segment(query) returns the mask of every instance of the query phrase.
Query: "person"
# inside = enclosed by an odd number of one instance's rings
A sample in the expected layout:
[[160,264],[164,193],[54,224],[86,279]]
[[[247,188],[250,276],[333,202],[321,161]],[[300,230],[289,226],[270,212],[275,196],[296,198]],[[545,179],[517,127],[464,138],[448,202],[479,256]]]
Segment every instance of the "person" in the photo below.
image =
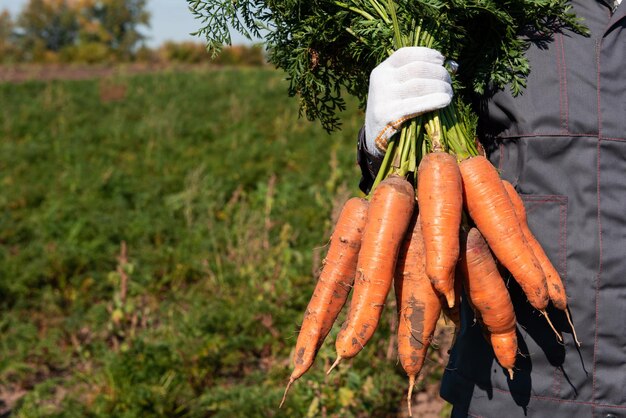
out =
[[[566,288],[570,311],[581,345],[577,346],[563,313],[554,309],[547,311],[564,339],[559,342],[543,317],[528,304],[519,287],[512,279],[507,281],[516,312],[519,349],[513,381],[499,365],[465,301],[462,305],[462,324],[441,383],[440,395],[453,405],[452,417],[606,417],[626,417],[626,69],[626,5],[609,3],[603,0],[571,0],[572,8],[591,32],[588,37],[569,32],[557,33],[548,44],[530,45],[527,54],[532,69],[522,94],[514,97],[506,88],[489,92],[473,103],[479,116],[479,137],[490,159],[504,177],[514,185],[525,201],[529,225],[559,272]],[[378,146],[396,125],[398,103],[406,99],[402,86],[428,86],[444,94],[446,90],[431,84],[442,80],[440,76],[426,69],[408,76],[405,65],[428,64],[421,68],[442,67],[442,56],[417,54],[400,63],[386,64],[372,73],[370,91],[385,86],[388,93],[375,94],[368,98],[365,127],[359,138],[359,161],[363,175],[360,186],[365,192],[370,188],[383,152]],[[435,109],[443,103],[433,101],[421,106],[417,111],[406,105],[404,117]]]

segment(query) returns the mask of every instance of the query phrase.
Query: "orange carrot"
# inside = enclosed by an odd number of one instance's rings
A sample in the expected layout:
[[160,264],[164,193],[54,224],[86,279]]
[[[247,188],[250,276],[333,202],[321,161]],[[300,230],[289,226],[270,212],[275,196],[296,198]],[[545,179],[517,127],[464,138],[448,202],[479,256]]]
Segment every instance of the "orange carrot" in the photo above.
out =
[[549,299],[545,276],[536,258],[525,239],[512,204],[495,168],[485,157],[477,156],[465,160],[459,163],[463,181],[464,201],[470,216],[498,259],[521,286],[531,305],[547,316],[545,309],[548,305]]
[[418,170],[417,195],[426,254],[426,271],[436,290],[445,296],[449,307],[454,306],[454,276],[459,254],[459,230],[463,205],[462,198],[462,183],[458,164],[454,156],[445,152],[432,152],[422,157]]
[[558,272],[551,262],[540,244],[528,226],[526,211],[523,202],[521,198],[513,186],[507,181],[503,179],[503,183],[513,205],[524,235],[545,274],[549,297],[555,307],[560,310],[565,312],[568,321],[573,332],[574,339],[579,347],[580,345],[569,312],[567,305],[567,297],[563,283]]
[[398,350],[398,356],[401,364],[409,378],[409,386],[407,399],[409,413],[411,417],[411,403],[412,393],[416,378],[422,368],[441,310],[441,304],[439,297],[426,273],[424,241],[418,217],[414,217],[410,225],[399,253],[394,280],[398,312],[398,326],[397,330]]
[[490,250],[478,229],[472,227],[467,235],[467,240],[462,252],[460,264],[463,272],[465,290],[471,305],[486,328],[496,358],[502,367],[507,370],[511,379],[513,379],[513,369],[517,352],[516,321],[514,311],[510,297],[504,281],[500,275]]
[[368,217],[363,234],[361,249],[359,253],[354,287],[347,319],[340,330],[336,341],[337,359],[330,369],[329,373],[342,359],[354,357],[362,349],[372,336],[378,324],[393,278],[398,252],[412,215],[415,204],[415,196],[414,189],[410,182],[401,177],[391,176],[381,182],[374,190],[369,206]]
[[288,391],[292,383],[303,375],[313,364],[316,354],[333,325],[346,300],[354,281],[358,255],[361,245],[361,239],[367,217],[368,201],[360,198],[351,198],[345,204],[338,219],[331,237],[329,250],[325,259],[323,268],[312,296],[306,310],[295,348],[294,363],[294,369],[290,377],[280,407],[284,402]]

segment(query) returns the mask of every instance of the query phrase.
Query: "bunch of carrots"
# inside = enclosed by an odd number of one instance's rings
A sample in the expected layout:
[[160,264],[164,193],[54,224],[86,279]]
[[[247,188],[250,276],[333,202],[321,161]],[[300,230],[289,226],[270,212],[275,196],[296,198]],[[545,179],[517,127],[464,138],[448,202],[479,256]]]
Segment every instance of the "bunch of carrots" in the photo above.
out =
[[[465,297],[492,348],[496,359],[513,380],[517,352],[516,319],[510,296],[500,271],[505,268],[519,284],[531,305],[544,316],[558,339],[563,339],[549,319],[546,309],[550,302],[558,309],[564,311],[578,343],[567,305],[565,289],[558,273],[529,229],[522,200],[513,186],[500,178],[499,173],[485,156],[475,137],[475,116],[459,99],[444,108],[415,117],[405,122],[388,143],[377,143],[386,153],[369,195],[364,198],[352,198],[345,205],[337,222],[319,280],[306,310],[295,349],[294,367],[285,391],[311,367],[318,351],[352,291],[347,318],[335,340],[337,357],[329,372],[343,360],[355,357],[375,333],[392,284],[395,289],[398,319],[397,340],[399,360],[409,378],[408,403],[411,412],[411,395],[416,378],[422,367],[441,312],[449,316],[458,328],[461,297]],[[434,19],[407,19],[397,14],[399,4],[391,0],[384,2],[370,0],[366,2],[335,2],[339,7],[356,14],[367,23],[381,22],[393,29],[392,47],[388,52],[409,46],[436,47],[435,39],[448,32]],[[358,7],[372,5],[368,13]]]
[[[352,291],[351,301],[346,320],[335,341],[337,359],[328,373],[342,360],[355,357],[372,337],[380,319],[391,285],[395,287],[398,319],[397,340],[399,360],[409,378],[409,412],[414,382],[422,367],[441,312],[454,311],[459,306],[462,287],[465,296],[493,349],[496,359],[513,380],[517,347],[515,314],[508,291],[497,265],[505,267],[520,285],[532,306],[544,315],[551,326],[546,310],[549,302],[565,312],[571,324],[564,287],[558,273],[529,229],[522,200],[512,185],[501,179],[495,167],[481,154],[458,160],[452,153],[436,150],[424,154],[414,175],[402,176],[394,172],[383,179],[366,198],[352,198],[346,202],[335,226],[319,280],[306,310],[295,348],[294,368],[285,391],[312,366],[316,355]],[[458,315],[451,320],[458,326]]]
[[466,298],[501,364],[513,379],[517,349],[514,310],[499,268],[504,267],[521,286],[532,306],[544,315],[551,327],[546,308],[550,302],[569,316],[565,291],[561,279],[527,225],[524,207],[515,189],[502,179],[481,151],[475,138],[476,115],[462,102],[468,93],[484,94],[486,88],[509,88],[514,95],[520,93],[531,68],[523,53],[533,37],[517,35],[535,33],[543,41],[566,29],[585,35],[589,31],[572,12],[568,0],[509,0],[505,1],[435,0],[327,0],[282,2],[258,0],[187,0],[192,10],[205,26],[197,33],[206,36],[209,49],[216,53],[222,43],[230,43],[231,28],[248,37],[264,37],[270,62],[287,72],[290,95],[299,95],[301,113],[311,119],[319,119],[327,130],[338,128],[337,112],[344,108],[343,92],[354,95],[364,104],[368,88],[367,77],[375,66],[401,47],[421,46],[437,49],[446,56],[459,60],[458,75],[452,76],[457,98],[449,106],[405,121],[397,134],[379,146],[386,154],[371,192],[364,198],[351,198],[345,205],[334,229],[324,266],[304,317],[295,349],[294,368],[285,391],[310,368],[319,349],[352,291],[349,312],[336,340],[337,358],[331,370],[342,360],[356,356],[374,334],[393,283],[398,307],[398,350],[400,361],[409,377],[409,393],[422,366],[441,311],[458,324],[461,295]]
[[[473,133],[471,119],[461,103],[454,102],[444,108],[418,116],[404,123],[399,132],[383,145],[385,156],[369,196],[349,199],[338,219],[319,280],[306,310],[295,349],[294,368],[286,388],[283,402],[291,385],[311,367],[317,353],[352,291],[347,318],[335,340],[337,357],[329,372],[343,360],[356,357],[376,331],[390,288],[395,287],[398,319],[397,340],[399,361],[409,377],[408,405],[411,412],[411,396],[415,381],[424,363],[440,314],[446,315],[459,327],[461,294],[465,296],[497,360],[513,380],[517,352],[516,321],[514,310],[500,267],[505,268],[520,285],[530,304],[544,316],[558,339],[563,340],[549,319],[546,309],[550,301],[558,309],[564,311],[578,343],[567,305],[566,293],[559,274],[528,227],[523,202],[513,186],[501,178],[497,170],[488,160]],[[422,38],[412,40],[418,45],[430,46],[426,30],[419,28]],[[408,38],[398,36],[397,47],[410,46]]]

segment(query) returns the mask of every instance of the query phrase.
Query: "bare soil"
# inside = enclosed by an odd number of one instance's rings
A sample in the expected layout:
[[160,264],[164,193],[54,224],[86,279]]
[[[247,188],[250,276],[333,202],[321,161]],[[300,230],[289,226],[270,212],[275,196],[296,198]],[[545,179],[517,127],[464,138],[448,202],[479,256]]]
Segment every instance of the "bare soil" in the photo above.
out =
[[34,80],[44,81],[57,80],[79,80],[99,78],[106,78],[121,75],[132,75],[164,71],[190,71],[209,67],[206,65],[180,65],[153,63],[134,63],[130,64],[102,65],[49,64],[43,65],[32,64],[0,65],[0,83],[5,82],[12,82],[16,83]]

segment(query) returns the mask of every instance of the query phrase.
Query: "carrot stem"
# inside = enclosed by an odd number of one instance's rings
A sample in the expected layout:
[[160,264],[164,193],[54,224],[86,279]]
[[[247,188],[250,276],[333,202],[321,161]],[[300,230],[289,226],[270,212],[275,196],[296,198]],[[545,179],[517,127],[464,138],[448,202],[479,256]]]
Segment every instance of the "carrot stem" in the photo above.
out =
[[408,140],[407,139],[409,128],[405,125],[401,130],[399,136],[398,146],[391,164],[392,168],[390,175],[396,175],[400,177],[406,177],[406,169],[407,163],[405,154],[408,149],[407,144]]
[[432,144],[432,150],[436,152],[437,151],[447,151],[445,140],[442,134],[442,130],[439,115],[439,111],[432,112],[432,117],[430,117],[425,125],[426,131]]
[[387,7],[390,13],[393,24],[395,43],[397,50],[401,47],[405,46],[401,33],[397,16],[395,8],[397,8],[393,0],[387,0]]
[[424,137],[422,127],[422,118],[418,116],[405,125],[389,140],[386,152],[377,175],[370,192],[367,198],[370,199],[373,191],[379,184],[383,180],[391,175],[395,175],[406,178],[409,173],[415,173],[417,169],[417,164],[423,155],[428,151],[424,149]]
[[423,19],[420,19],[420,23],[417,26],[414,32],[414,41],[412,44],[412,46],[419,46],[419,44],[421,33],[423,21]]
[[405,131],[405,129],[403,129],[405,135],[401,157],[401,172],[398,174],[404,177],[409,171],[410,161],[409,157],[411,148],[414,141],[412,125],[408,124]]
[[379,15],[387,24],[392,23],[388,15],[385,10],[384,6],[380,4],[377,0],[369,0],[372,5],[376,10]]
[[[366,19],[369,20],[374,20],[374,17],[365,11],[359,8],[353,6],[349,6],[348,4],[342,2],[336,1],[335,0],[335,4],[338,6],[354,12],[360,15]],[[381,14],[381,19],[382,17],[384,21],[385,20],[383,16]]]
[[371,199],[373,192],[381,181],[385,179],[388,175],[392,160],[395,153],[396,143],[398,139],[398,134],[396,134],[389,141],[386,153],[376,178],[372,186],[371,190],[369,194],[366,198]]

